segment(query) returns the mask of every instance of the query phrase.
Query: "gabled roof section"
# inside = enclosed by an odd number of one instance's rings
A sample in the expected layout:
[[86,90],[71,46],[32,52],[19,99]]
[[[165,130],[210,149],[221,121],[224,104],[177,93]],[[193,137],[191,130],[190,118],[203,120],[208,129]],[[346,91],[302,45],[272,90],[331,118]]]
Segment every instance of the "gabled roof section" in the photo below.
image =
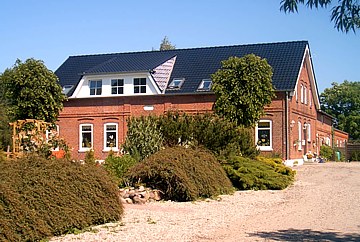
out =
[[76,56],[69,57],[58,69],[55,73],[59,78],[61,85],[76,85],[80,79],[84,74],[103,74],[148,71],[153,71],[157,67],[176,56],[170,77],[167,83],[168,86],[174,78],[184,78],[185,80],[180,89],[165,89],[164,83],[157,83],[167,94],[184,93],[196,93],[202,80],[211,78],[211,74],[215,73],[221,66],[221,61],[225,60],[232,56],[242,57],[248,54],[253,54],[267,59],[268,63],[273,67],[273,84],[276,90],[281,91],[294,90],[303,59],[305,50],[308,45],[308,41],[294,41],[287,42],[256,44],[228,46],[187,49],[179,49],[163,51],[154,51],[125,53],[98,55]]

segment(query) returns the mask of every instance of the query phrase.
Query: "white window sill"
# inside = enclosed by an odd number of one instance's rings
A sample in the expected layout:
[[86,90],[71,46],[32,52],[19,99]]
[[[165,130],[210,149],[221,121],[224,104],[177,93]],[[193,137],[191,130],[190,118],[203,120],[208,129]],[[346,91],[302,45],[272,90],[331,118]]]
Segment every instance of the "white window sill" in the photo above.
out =
[[83,153],[87,152],[93,149],[91,148],[85,148],[87,149],[83,148],[85,149],[79,149],[78,152]]
[[258,146],[258,149],[261,151],[273,151],[273,148],[272,147],[262,146]]
[[102,152],[108,152],[112,151],[115,152],[119,152],[119,149],[117,148],[111,148],[113,149],[105,148],[107,149],[103,149]]

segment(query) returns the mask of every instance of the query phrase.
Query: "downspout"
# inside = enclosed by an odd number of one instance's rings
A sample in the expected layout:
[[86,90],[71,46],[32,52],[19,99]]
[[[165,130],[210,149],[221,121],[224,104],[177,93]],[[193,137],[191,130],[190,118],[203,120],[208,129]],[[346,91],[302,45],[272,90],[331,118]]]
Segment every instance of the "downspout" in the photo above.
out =
[[286,160],[289,160],[289,149],[290,151],[289,142],[289,102],[289,93],[290,92],[286,91],[285,102],[285,136],[286,154]]

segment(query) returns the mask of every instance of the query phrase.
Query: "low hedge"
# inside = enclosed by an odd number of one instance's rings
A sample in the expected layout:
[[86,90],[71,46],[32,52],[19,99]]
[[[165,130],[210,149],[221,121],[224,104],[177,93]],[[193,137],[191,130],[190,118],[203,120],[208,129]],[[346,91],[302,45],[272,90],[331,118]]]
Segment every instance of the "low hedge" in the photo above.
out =
[[262,190],[271,189],[275,190],[284,189],[288,186],[294,181],[295,171],[293,171],[289,168],[280,163],[275,159],[265,158],[261,158],[253,159],[241,157],[233,157],[228,160],[222,164],[223,167],[235,188],[242,190]]
[[46,160],[39,157],[32,156],[14,160],[8,160],[0,163],[0,241],[37,241],[47,237],[63,234],[77,229],[81,230],[89,226],[119,220],[123,214],[123,208],[118,196],[118,191],[116,183],[110,179],[107,173],[103,168],[92,165],[83,165],[64,160]]
[[161,150],[147,158],[143,161],[132,167],[128,171],[124,176],[134,185],[139,181],[149,187],[160,190],[164,193],[162,197],[166,200],[183,201],[191,201],[203,197],[211,197],[232,192],[233,188],[231,183],[220,164],[215,157],[210,151],[200,148],[186,148],[181,145]]

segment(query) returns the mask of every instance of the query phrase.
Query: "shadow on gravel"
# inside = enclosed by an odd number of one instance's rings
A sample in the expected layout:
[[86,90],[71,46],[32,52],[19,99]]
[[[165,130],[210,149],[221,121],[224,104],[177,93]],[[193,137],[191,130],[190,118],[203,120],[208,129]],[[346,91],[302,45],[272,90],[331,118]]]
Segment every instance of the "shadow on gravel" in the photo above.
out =
[[343,242],[360,241],[360,234],[346,234],[334,232],[326,232],[318,231],[307,229],[305,230],[289,229],[287,230],[280,230],[273,232],[264,232],[250,233],[247,235],[254,237],[261,237],[259,238],[269,239],[277,241],[330,241]]

